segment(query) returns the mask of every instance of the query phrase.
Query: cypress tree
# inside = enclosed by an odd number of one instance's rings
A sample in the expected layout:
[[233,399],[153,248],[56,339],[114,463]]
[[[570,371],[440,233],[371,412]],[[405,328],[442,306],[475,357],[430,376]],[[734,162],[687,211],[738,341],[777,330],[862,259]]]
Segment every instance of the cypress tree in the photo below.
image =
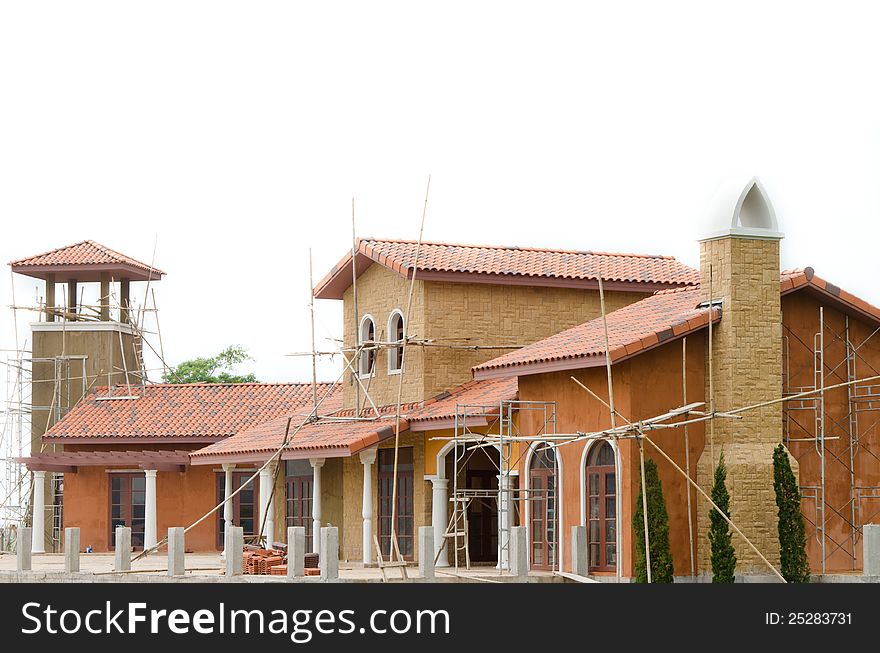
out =
[[[648,528],[652,578],[652,583],[673,583],[673,562],[670,549],[668,515],[656,464],[652,459],[645,459],[645,476],[646,500],[648,511]],[[642,506],[641,486],[640,485],[632,522],[634,533],[636,582],[647,583],[647,568],[645,556],[644,522]]]
[[[732,542],[732,536],[728,522],[712,507],[709,512],[710,523],[709,538],[711,549],[712,583],[733,583],[736,564],[735,551]],[[714,483],[711,494],[712,501],[721,509],[726,517],[730,519],[730,497],[725,484],[726,478],[726,469],[722,452],[714,474]]]
[[800,506],[801,498],[797,481],[792,471],[785,447],[780,443],[773,452],[774,486],[778,511],[778,530],[780,550],[781,573],[788,583],[802,583],[809,582],[810,574],[806,551],[806,540],[804,520]]

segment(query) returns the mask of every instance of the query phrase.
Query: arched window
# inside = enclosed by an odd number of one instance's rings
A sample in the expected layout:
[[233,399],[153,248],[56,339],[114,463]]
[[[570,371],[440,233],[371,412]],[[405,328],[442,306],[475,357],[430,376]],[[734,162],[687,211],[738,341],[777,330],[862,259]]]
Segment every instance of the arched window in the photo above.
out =
[[389,317],[388,328],[388,335],[389,339],[397,344],[389,349],[388,358],[388,369],[389,373],[396,373],[402,371],[403,361],[404,318],[400,310],[394,310]]
[[545,443],[538,443],[529,463],[529,513],[531,548],[531,566],[536,569],[552,570],[557,564],[557,533],[558,529],[556,459],[555,448],[548,447]]
[[374,370],[376,354],[375,342],[376,336],[375,323],[371,315],[366,315],[361,321],[359,331],[359,338],[358,345],[365,345],[361,351],[359,362],[359,373],[363,376],[368,376],[372,374]]
[[617,563],[617,504],[615,455],[612,446],[606,441],[594,446],[589,455],[586,472],[587,486],[587,510],[589,549],[589,567],[591,571],[615,571]]

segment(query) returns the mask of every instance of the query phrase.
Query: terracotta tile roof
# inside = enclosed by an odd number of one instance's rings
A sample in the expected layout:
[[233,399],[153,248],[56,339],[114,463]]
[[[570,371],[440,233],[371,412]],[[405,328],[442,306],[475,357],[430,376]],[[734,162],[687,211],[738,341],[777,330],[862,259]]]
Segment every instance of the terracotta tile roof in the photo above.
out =
[[[354,416],[354,409],[340,410],[331,415],[305,425],[296,432],[300,419],[291,421],[289,440],[286,453],[281,455],[283,459],[305,458],[312,454],[316,456],[349,456],[395,434],[396,404],[379,407],[381,418],[361,421],[333,419]],[[241,431],[232,437],[191,453],[192,464],[214,464],[228,460],[234,462],[244,459],[253,460],[265,460],[267,456],[278,450],[284,441],[288,418],[281,417]],[[420,407],[421,402],[401,405],[401,432],[408,430],[408,413],[414,409]],[[375,415],[371,410],[362,414]]]
[[93,241],[85,240],[80,242],[36,255],[10,262],[14,272],[26,274],[35,271],[52,271],[57,268],[60,272],[67,268],[75,268],[80,269],[92,267],[98,267],[104,269],[118,268],[123,269],[130,269],[138,273],[142,279],[150,278],[158,279],[165,273],[158,269],[150,266]]
[[411,430],[418,431],[453,428],[458,405],[468,406],[467,415],[469,419],[498,413],[501,400],[515,400],[518,395],[518,382],[516,377],[511,377],[468,382],[441,394],[426,402],[423,408],[416,410],[409,414]]
[[880,309],[816,275],[812,267],[801,268],[786,270],[781,273],[780,291],[783,296],[792,292],[803,289],[808,289],[834,301],[841,308],[845,311],[866,318],[875,323],[880,323]]
[[[699,272],[669,256],[561,250],[536,248],[428,243],[423,242],[419,253],[418,276],[424,279],[443,279],[473,282],[510,283],[530,283],[536,285],[556,285],[585,286],[601,277],[604,282],[635,285],[636,289],[683,286],[699,283]],[[375,261],[404,276],[410,276],[418,243],[413,241],[362,239],[358,241],[356,265],[358,275]],[[351,284],[351,255],[350,251],[315,288],[315,297],[341,299],[344,292]]]
[[[699,308],[700,290],[694,287],[657,292],[653,295],[608,314],[607,319],[610,359],[615,363],[668,340],[702,328],[708,324],[709,308]],[[573,368],[605,364],[605,346],[603,320],[598,318],[474,367],[474,377],[479,379]],[[720,308],[714,308],[714,322],[721,318]]]
[[[253,384],[155,384],[144,387],[132,386],[132,393],[137,399],[118,398],[129,395],[127,386],[115,386],[110,400],[106,386],[91,392],[45,434],[44,439],[50,441],[99,442],[115,439],[144,441],[148,440],[213,441],[230,436],[249,426],[312,407],[312,384]],[[338,409],[342,396],[341,387],[333,384],[319,384],[319,397],[331,390],[321,406],[329,410]]]

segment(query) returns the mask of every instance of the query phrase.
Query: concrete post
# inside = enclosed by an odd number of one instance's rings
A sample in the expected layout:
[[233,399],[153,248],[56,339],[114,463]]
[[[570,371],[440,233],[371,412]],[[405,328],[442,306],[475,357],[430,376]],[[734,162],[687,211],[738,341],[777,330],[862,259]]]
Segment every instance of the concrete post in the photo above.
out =
[[110,277],[109,273],[102,272],[99,276],[100,284],[100,320],[105,322],[110,321]]
[[32,554],[40,554],[45,553],[45,520],[46,516],[45,511],[45,471],[33,471],[33,511],[32,528],[33,544]]
[[[435,546],[434,557],[443,545],[444,541],[444,536],[447,527],[448,513],[448,498],[447,494],[448,484],[448,479],[444,478],[431,478],[432,486],[432,527],[434,531],[434,537],[433,541]],[[436,564],[437,567],[449,567],[448,556],[449,555],[445,554],[440,556]]]
[[115,548],[114,571],[127,571],[131,569],[131,529],[128,527],[117,526],[115,534]]
[[363,520],[362,537],[362,556],[364,567],[372,564],[373,509],[372,488],[372,481],[371,466],[375,462],[377,454],[377,448],[372,448],[360,452],[360,459],[363,465],[362,516]]
[[31,527],[19,527],[17,533],[16,549],[17,559],[17,571],[30,571],[32,568],[32,559],[33,533]]
[[320,529],[320,552],[319,557],[320,577],[325,580],[333,580],[338,578],[339,565],[338,554],[338,529],[335,527],[325,527]]
[[157,517],[156,486],[157,470],[146,469],[145,472],[145,512],[144,535],[144,548],[148,549],[154,546],[157,542]]
[[865,524],[863,527],[863,574],[869,576],[880,576],[880,524]]
[[510,569],[511,573],[523,580],[528,576],[529,570],[527,531],[526,527],[511,527],[510,558],[511,567]]
[[231,495],[233,491],[233,476],[234,464],[223,464],[222,467],[224,471],[224,508],[223,512],[224,528],[224,548],[223,552],[224,558],[227,554],[228,546],[227,548],[228,528],[232,526],[233,510]]
[[305,527],[287,527],[288,561],[287,574],[288,578],[301,577],[305,575],[304,566],[305,544]]
[[69,573],[75,573],[80,571],[80,528],[76,527],[65,528],[65,541],[64,545],[65,567],[65,571]]
[[243,575],[243,548],[244,544],[243,535],[243,528],[236,526],[229,526],[226,533],[227,541],[225,567],[227,577]]
[[419,528],[419,571],[423,579],[431,579],[435,578],[434,563],[435,552],[434,539],[434,530],[433,526],[423,526]]
[[321,477],[321,467],[325,464],[325,459],[321,458],[310,459],[313,469],[312,513],[313,523],[312,525],[313,529],[312,552],[320,552],[322,506]]
[[54,273],[48,273],[46,276],[45,292],[46,314],[46,322],[55,322],[55,295],[55,284],[56,282]]
[[180,576],[185,574],[185,536],[183,527],[173,527],[168,529],[168,543],[167,547],[168,555],[168,576]]
[[572,527],[572,549],[571,553],[572,557],[572,566],[571,570],[573,574],[584,576],[588,576],[588,553],[587,530],[586,526],[577,525]]

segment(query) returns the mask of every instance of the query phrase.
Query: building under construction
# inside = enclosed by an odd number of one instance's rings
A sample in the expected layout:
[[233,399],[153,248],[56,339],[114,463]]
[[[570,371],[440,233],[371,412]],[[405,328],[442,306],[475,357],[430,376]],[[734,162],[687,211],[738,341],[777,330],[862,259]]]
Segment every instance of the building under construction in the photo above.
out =
[[[417,530],[432,526],[437,566],[510,566],[512,528],[526,528],[530,568],[621,580],[634,577],[634,518],[645,457],[655,460],[666,496],[675,576],[702,577],[709,569],[707,495],[721,453],[726,461],[739,574],[772,575],[779,561],[772,455],[778,443],[786,444],[800,482],[811,566],[816,574],[860,571],[863,526],[880,522],[880,339],[880,309],[826,281],[808,267],[780,272],[780,233],[772,206],[759,182],[751,178],[722,188],[710,212],[708,233],[700,239],[700,270],[689,268],[672,257],[386,240],[355,240],[352,248],[314,288],[313,298],[343,301],[343,370],[336,383],[230,386],[151,384],[131,373],[140,357],[136,325],[128,349],[120,326],[111,329],[124,365],[105,363],[94,372],[103,344],[74,349],[67,330],[84,326],[69,301],[58,324],[56,302],[50,300],[33,334],[62,332],[65,344],[34,350],[36,360],[88,355],[63,365],[89,368],[62,413],[34,428],[34,449],[20,460],[39,480],[30,501],[38,514],[52,515],[50,478],[64,477],[64,525],[81,527],[82,541],[99,551],[112,550],[116,525],[131,527],[135,548],[156,548],[165,527],[192,525],[187,542],[195,550],[223,550],[227,526],[243,526],[246,536],[272,544],[282,538],[282,525],[305,527],[307,548],[317,553],[320,526],[338,526],[340,559],[359,566],[385,559],[418,562]],[[572,568],[573,527],[585,528],[586,568]],[[63,384],[52,383],[52,396],[34,399],[34,406],[60,406]],[[70,261],[58,254],[45,295]],[[109,374],[106,388],[92,380]]]

